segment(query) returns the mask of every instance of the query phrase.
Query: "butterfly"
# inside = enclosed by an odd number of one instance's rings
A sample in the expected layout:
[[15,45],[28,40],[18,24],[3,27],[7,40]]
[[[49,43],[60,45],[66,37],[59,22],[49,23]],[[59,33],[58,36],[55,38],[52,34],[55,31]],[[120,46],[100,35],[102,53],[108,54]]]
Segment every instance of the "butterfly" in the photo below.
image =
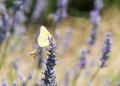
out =
[[38,45],[41,47],[46,47],[50,44],[49,43],[48,37],[52,37],[52,36],[47,29],[43,26],[40,27],[40,32],[38,38],[37,42],[38,40]]

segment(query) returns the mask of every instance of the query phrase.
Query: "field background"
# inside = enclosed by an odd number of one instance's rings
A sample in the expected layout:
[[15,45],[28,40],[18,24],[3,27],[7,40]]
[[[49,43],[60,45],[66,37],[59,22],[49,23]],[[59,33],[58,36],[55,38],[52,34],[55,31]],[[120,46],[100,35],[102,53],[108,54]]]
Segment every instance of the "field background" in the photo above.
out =
[[[91,53],[87,55],[87,63],[85,69],[84,68],[80,74],[80,75],[76,82],[76,86],[89,86],[86,84],[91,83],[95,86],[104,86],[105,79],[110,79],[110,85],[108,86],[116,86],[116,82],[120,82],[120,66],[119,68],[120,62],[120,55],[119,51],[120,47],[120,8],[115,5],[112,5],[112,6],[104,8],[101,13],[102,18],[99,25],[100,27],[98,34],[98,37],[95,44],[91,49]],[[16,57],[18,59],[19,69],[25,77],[27,75],[29,71],[33,71],[33,77],[27,84],[27,86],[33,86],[36,81],[45,76],[41,73],[44,69],[44,62],[41,69],[36,68],[37,62],[37,60],[33,58],[34,57],[30,55],[30,52],[34,50],[34,47],[37,42],[37,37],[39,33],[39,27],[42,25],[37,25],[37,27],[34,26],[34,24],[30,24],[28,28],[26,33],[20,37],[15,37],[12,34],[9,38],[4,40],[0,46],[0,83],[2,83],[2,79],[6,79],[9,83],[9,86],[11,86],[13,81],[16,80],[20,86],[21,81],[18,77],[13,67],[13,62]],[[85,17],[69,16],[63,20],[60,24],[55,27],[60,29],[59,30],[61,35],[60,43],[57,49],[57,58],[59,62],[55,67],[56,75],[56,81],[58,82],[58,86],[63,86],[63,81],[66,70],[70,70],[69,79],[69,86],[73,86],[72,84],[73,78],[75,71],[76,64],[78,63],[80,54],[79,49],[85,46],[87,46],[87,40],[90,34],[91,28],[92,28],[92,24],[89,20],[89,19]],[[104,41],[106,31],[107,32],[111,32],[112,36],[112,44],[111,48],[110,57],[106,63],[105,67],[100,69],[100,70],[93,81],[89,82],[90,77],[94,74],[96,70],[99,63],[99,59],[101,55],[101,51]],[[70,40],[69,45],[67,49],[63,55],[60,55],[62,47],[62,43],[65,36],[65,32],[69,29],[67,28],[72,28],[72,34]],[[54,35],[54,33],[51,26],[44,25],[48,28],[52,35]],[[43,58],[46,59],[46,54],[45,54]],[[44,48],[44,52],[46,53],[46,50]],[[87,76],[87,71],[89,71],[89,73]]]

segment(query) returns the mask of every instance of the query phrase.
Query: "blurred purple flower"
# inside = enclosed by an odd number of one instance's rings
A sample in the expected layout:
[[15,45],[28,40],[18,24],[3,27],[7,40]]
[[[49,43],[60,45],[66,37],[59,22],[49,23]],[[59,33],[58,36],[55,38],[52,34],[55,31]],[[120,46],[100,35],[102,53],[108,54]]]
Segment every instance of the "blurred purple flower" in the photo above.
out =
[[106,34],[104,43],[102,51],[102,55],[100,59],[101,63],[102,61],[101,67],[103,67],[105,63],[105,61],[109,58],[108,54],[109,54],[111,50],[112,38],[111,34],[112,33],[108,32]]
[[88,44],[89,46],[93,46],[94,45],[97,38],[97,34],[98,30],[96,26],[92,29],[92,30],[90,34],[90,37],[88,39]]
[[13,62],[13,66],[16,71],[18,70],[18,59],[15,58]]
[[56,12],[49,15],[53,18],[53,19],[56,24],[60,23],[62,20],[64,18],[68,15],[66,9],[60,9],[58,8]]
[[94,0],[94,8],[91,12],[90,10],[90,20],[93,24],[93,28],[91,32],[90,36],[88,40],[88,45],[93,46],[94,45],[97,38],[97,32],[99,28],[99,23],[101,19],[100,12],[100,11],[103,7],[103,3],[102,0]]
[[120,82],[118,82],[117,81],[116,86],[120,86]]
[[26,19],[24,12],[20,10],[21,11],[16,11],[16,13],[14,17],[14,23],[13,21],[14,25],[18,24],[25,23]]
[[100,22],[101,18],[99,10],[92,10],[90,13],[90,21],[94,24],[98,24]]
[[2,79],[2,83],[1,86],[8,86],[8,83],[6,79]]
[[94,0],[94,8],[98,10],[101,10],[104,6],[103,0]]
[[25,13],[29,13],[31,10],[32,0],[24,0],[24,2],[22,8],[23,9]]
[[5,4],[2,2],[0,2],[0,13],[5,13],[7,10]]
[[86,63],[87,49],[85,48],[81,48],[79,51],[81,55],[79,58],[79,62],[78,62],[76,67],[74,71],[74,77],[73,82],[73,86],[75,86],[75,84],[80,75],[82,71],[81,70],[85,68]]
[[103,86],[110,86],[111,80],[112,79],[106,78],[105,77],[103,84]]
[[70,40],[73,32],[74,31],[70,28],[66,31],[65,36],[63,40],[63,48],[61,54],[62,56],[68,48],[68,47],[70,43]]
[[70,42],[70,40],[73,30],[72,29],[68,29],[65,34],[64,41],[63,42],[63,46],[66,47],[67,47]]
[[14,32],[15,30],[14,35],[17,39],[18,38],[22,36],[26,31],[27,28],[26,27],[24,24],[16,24],[14,27]]
[[66,8],[67,8],[68,4],[68,0],[57,0],[57,6],[61,8],[61,7]]
[[25,1],[26,0],[14,0],[13,7],[15,10],[18,10],[22,8]]
[[16,79],[15,82],[14,80],[12,86],[18,86],[17,81],[16,83]]
[[61,35],[61,34],[59,30],[60,29],[55,29],[55,39],[57,43],[57,47],[58,46],[61,40],[60,41]]
[[27,78],[26,79],[27,82],[29,80],[32,79],[33,71],[29,71],[28,74]]
[[41,80],[37,80],[35,84],[35,86],[41,86],[40,81]]
[[28,81],[32,79],[33,71],[29,71],[28,74],[27,78],[26,76],[25,78],[22,73],[18,70],[18,72],[17,70],[18,76],[22,83],[21,82],[22,86],[27,86],[25,85],[29,82]]
[[69,83],[70,71],[68,68],[65,73],[65,75],[63,81],[63,86],[69,86]]
[[37,0],[35,8],[32,15],[32,19],[34,20],[38,20],[40,18],[41,14],[41,12],[42,14],[45,9],[46,9],[47,3],[45,0]]
[[99,10],[92,10],[90,13],[90,20],[93,24],[93,28],[90,34],[90,37],[88,39],[88,45],[93,46],[94,45],[97,38],[97,34],[99,27],[99,23],[101,19],[99,12]]
[[0,15],[1,13],[0,18],[0,45],[4,39],[9,37],[10,35],[10,30],[9,32],[10,29],[8,25],[9,17],[9,16],[7,12],[6,7],[4,3],[0,3]]
[[79,57],[79,61],[78,66],[79,70],[84,68],[86,63],[87,50],[86,48],[81,48],[80,50],[81,56]]
[[60,23],[68,14],[67,10],[68,4],[68,0],[57,0],[57,7],[58,7],[55,13],[50,14],[50,15],[53,19],[56,24]]
[[24,76],[18,68],[18,59],[15,59],[13,62],[13,66],[14,68],[17,73],[18,78],[22,81],[21,82],[22,86],[26,86],[27,82],[31,79],[32,79],[33,71],[29,71],[27,77],[24,77]]
[[17,69],[17,74],[19,79],[21,80],[22,84],[24,84],[25,80],[26,80],[22,73],[18,70]]

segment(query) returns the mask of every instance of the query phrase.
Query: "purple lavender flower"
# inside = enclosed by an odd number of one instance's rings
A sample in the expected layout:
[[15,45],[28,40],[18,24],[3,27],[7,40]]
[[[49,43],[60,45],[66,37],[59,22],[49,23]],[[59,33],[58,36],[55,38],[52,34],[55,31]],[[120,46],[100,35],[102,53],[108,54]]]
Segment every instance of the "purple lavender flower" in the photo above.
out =
[[0,18],[0,45],[4,39],[9,37],[10,34],[8,24],[8,19],[9,21],[8,16],[9,18],[5,5],[6,4],[0,3],[0,15],[1,13]]
[[104,80],[103,86],[110,86],[111,80],[112,79],[106,78]]
[[35,84],[35,86],[41,86],[40,81],[41,80],[37,80]]
[[18,10],[22,8],[22,4],[23,5],[25,0],[14,0],[13,6],[15,10]]
[[57,6],[60,7],[67,8],[68,4],[68,0],[57,0]]
[[67,47],[70,42],[70,40],[73,30],[72,29],[68,29],[66,32],[65,37],[63,43],[64,47]]
[[22,71],[17,70],[17,75],[18,77],[21,81],[23,86],[25,85],[24,82],[25,82],[25,78],[21,72]]
[[90,13],[90,21],[94,24],[98,24],[100,22],[101,18],[99,10],[92,10]]
[[17,82],[15,81],[17,80],[13,81],[13,85],[11,86],[18,86]]
[[56,28],[55,33],[55,37],[57,44],[58,45],[59,45],[61,36],[61,34],[58,28],[57,30]]
[[97,33],[98,31],[97,26],[94,26],[94,27],[91,32],[90,35],[90,37],[88,39],[88,44],[89,46],[93,46],[94,45],[97,38]]
[[32,19],[34,20],[38,20],[40,18],[41,14],[42,12],[43,14],[43,12],[46,8],[47,4],[45,0],[37,0],[36,5],[34,11],[32,15]]
[[0,2],[0,13],[2,13],[6,12],[6,7],[4,3],[2,2]]
[[69,82],[70,70],[68,68],[65,73],[64,80],[63,81],[63,85],[65,86],[69,86]]
[[14,69],[17,71],[18,69],[18,60],[16,59],[14,59],[13,64]]
[[80,48],[81,57],[80,55],[78,66],[79,69],[83,69],[85,66],[86,62],[87,50],[86,48],[82,48],[81,50]]
[[16,13],[14,17],[14,25],[19,24],[23,24],[26,20],[25,15],[23,11],[19,10],[20,11],[16,11]]
[[94,45],[97,38],[97,34],[99,27],[99,23],[101,19],[100,12],[100,11],[103,7],[104,6],[102,0],[94,0],[94,8],[90,13],[90,20],[93,24],[93,28],[91,32],[90,36],[88,40],[88,44],[89,46],[93,46]]
[[2,83],[1,86],[8,86],[8,83],[6,79],[2,79]]
[[25,13],[29,13],[31,10],[32,0],[24,0],[24,2],[22,6],[22,10],[23,9]]
[[17,72],[18,76],[21,81],[21,85],[23,86],[27,86],[25,85],[29,82],[28,81],[32,79],[32,76],[33,72],[31,71],[29,72],[27,77],[24,77],[22,73],[18,70]]
[[120,82],[118,82],[117,81],[116,86],[120,86]]
[[94,0],[94,8],[98,10],[100,10],[104,7],[103,0]]
[[89,46],[93,46],[94,45],[97,38],[97,34],[99,27],[99,23],[101,19],[100,14],[99,16],[99,11],[97,10],[92,10],[90,13],[90,20],[93,24],[93,28],[90,34],[90,37],[88,39],[88,44]]
[[29,72],[26,78],[24,77],[20,71],[18,71],[18,75],[19,77],[22,82],[22,84],[21,82],[22,86],[26,86],[28,82],[28,81],[32,79],[33,71],[29,71]]
[[27,82],[31,79],[32,79],[33,71],[29,71],[28,75],[29,76],[25,77],[24,76],[20,70],[18,68],[18,62],[16,58],[13,62],[13,66],[17,73],[18,78],[21,80],[21,84],[22,86],[26,86]]
[[112,38],[111,33],[107,32],[109,33],[106,33],[106,35],[103,47],[102,51],[102,55],[100,59],[101,63],[102,63],[101,66],[102,67],[103,67],[106,61],[109,57],[108,54],[109,54],[111,50],[111,46]]
[[18,64],[18,60],[16,58],[13,62],[13,66],[15,70],[16,71],[19,78],[23,83],[25,80],[25,79],[23,75],[19,70],[18,68],[19,68]]
[[62,56],[68,48],[69,44],[70,44],[70,40],[72,35],[73,30],[72,29],[68,29],[66,32],[63,42],[63,49],[61,53]]
[[52,38],[48,38],[48,39],[50,43],[48,47],[47,48],[48,53],[47,56],[46,67],[44,72],[42,73],[46,76],[40,80],[42,80],[42,86],[57,86],[57,84],[55,80],[56,77],[54,67],[57,63],[56,58],[56,44],[53,43],[53,39]]
[[57,4],[58,8],[55,13],[53,13],[50,15],[53,19],[56,24],[60,23],[63,19],[64,18],[68,15],[67,10],[68,4],[68,0],[57,0]]
[[81,56],[79,57],[79,61],[74,72],[73,86],[75,86],[76,81],[79,77],[82,70],[83,69],[85,68],[86,63],[87,49],[85,48],[81,48],[83,49],[80,49]]

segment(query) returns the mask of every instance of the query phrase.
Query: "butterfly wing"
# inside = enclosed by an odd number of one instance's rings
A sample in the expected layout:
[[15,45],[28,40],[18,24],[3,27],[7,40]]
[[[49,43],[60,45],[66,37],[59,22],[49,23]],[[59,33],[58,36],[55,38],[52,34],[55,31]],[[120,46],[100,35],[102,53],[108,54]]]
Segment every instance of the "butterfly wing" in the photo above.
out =
[[41,26],[40,31],[40,33],[38,37],[38,43],[40,47],[45,47],[49,45],[49,42],[48,37],[52,37],[52,36],[44,26]]

